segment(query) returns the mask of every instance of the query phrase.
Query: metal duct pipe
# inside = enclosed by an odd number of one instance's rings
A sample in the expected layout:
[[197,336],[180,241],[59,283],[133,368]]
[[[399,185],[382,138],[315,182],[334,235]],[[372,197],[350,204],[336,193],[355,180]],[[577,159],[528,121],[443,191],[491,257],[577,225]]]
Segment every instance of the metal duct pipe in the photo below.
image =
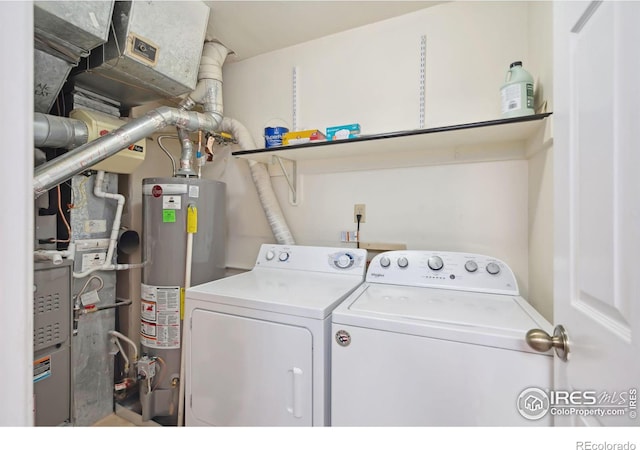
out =
[[36,198],[43,194],[49,189],[126,148],[141,139],[148,137],[156,131],[168,126],[177,126],[192,131],[198,130],[213,131],[218,128],[219,123],[212,114],[183,111],[179,109],[162,106],[152,111],[99,138],[72,150],[67,153],[36,168],[34,176],[34,193]]
[[196,176],[196,172],[192,168],[193,149],[193,145],[189,137],[188,131],[183,128],[178,128],[178,136],[181,146],[182,150],[178,169],[175,174],[176,176],[189,177]]
[[[197,104],[202,104],[205,112],[211,114],[219,125],[222,121],[223,117],[222,84],[222,66],[229,52],[228,48],[217,42],[205,42],[201,59],[198,76],[198,83],[194,91],[181,102],[179,108],[183,110],[190,110]],[[195,173],[192,168],[193,146],[185,129],[178,127],[178,136],[180,140],[182,149],[179,168],[176,174],[180,176],[193,177]]]
[[228,48],[217,42],[205,42],[199,68],[198,77],[198,84],[195,89],[189,96],[192,101],[203,105],[204,111],[212,113],[217,113],[222,121],[223,106],[222,97],[222,66],[229,52]]
[[34,115],[34,142],[36,147],[55,148],[66,148],[71,149],[88,142],[88,129],[86,124],[80,120],[50,115],[36,112]]
[[46,161],[46,156],[45,152],[38,148],[34,148],[34,166],[38,166],[45,163]]

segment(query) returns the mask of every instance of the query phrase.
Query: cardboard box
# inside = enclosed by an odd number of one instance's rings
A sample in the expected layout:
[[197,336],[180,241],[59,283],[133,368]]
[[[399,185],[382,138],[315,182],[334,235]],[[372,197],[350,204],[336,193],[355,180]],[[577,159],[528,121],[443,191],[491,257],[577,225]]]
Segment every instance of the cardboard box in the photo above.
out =
[[326,139],[329,140],[351,139],[359,137],[360,131],[360,125],[356,123],[355,124],[351,124],[329,127],[326,130]]
[[326,140],[326,136],[321,132],[317,129],[313,129],[309,130],[305,130],[295,131],[288,132],[283,135],[282,142],[283,146],[289,145],[300,144],[310,142],[318,141],[322,141]]

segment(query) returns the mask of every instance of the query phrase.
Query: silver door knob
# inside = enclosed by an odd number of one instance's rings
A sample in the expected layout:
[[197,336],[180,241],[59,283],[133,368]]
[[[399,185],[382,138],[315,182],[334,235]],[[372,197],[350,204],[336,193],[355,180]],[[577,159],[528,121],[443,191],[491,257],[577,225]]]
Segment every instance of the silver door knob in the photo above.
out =
[[528,331],[526,335],[526,343],[533,349],[540,352],[546,352],[552,348],[554,348],[557,356],[563,361],[568,361],[569,346],[567,332],[561,324],[555,327],[553,336],[551,336],[543,330],[539,329],[533,329]]

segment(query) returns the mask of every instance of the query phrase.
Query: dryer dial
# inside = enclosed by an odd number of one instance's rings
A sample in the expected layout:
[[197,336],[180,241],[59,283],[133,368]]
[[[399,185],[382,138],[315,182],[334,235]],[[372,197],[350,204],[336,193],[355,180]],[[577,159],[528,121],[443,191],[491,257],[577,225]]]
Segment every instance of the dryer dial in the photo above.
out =
[[279,255],[279,260],[283,262],[288,260],[290,255],[289,254],[288,252],[281,252]]
[[442,258],[438,256],[433,256],[428,259],[428,265],[432,270],[437,271],[442,269],[444,265],[443,262]]
[[351,267],[354,263],[354,259],[350,254],[346,253],[337,257],[334,261],[335,266],[341,269],[345,269]]
[[267,261],[271,261],[275,256],[275,252],[271,250],[270,250],[266,253],[265,257]]

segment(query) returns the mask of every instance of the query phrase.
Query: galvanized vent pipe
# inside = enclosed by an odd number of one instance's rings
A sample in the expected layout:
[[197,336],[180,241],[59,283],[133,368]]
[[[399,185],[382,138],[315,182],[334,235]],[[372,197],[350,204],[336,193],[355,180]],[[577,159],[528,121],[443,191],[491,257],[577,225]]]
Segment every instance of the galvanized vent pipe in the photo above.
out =
[[36,198],[45,193],[49,189],[88,169],[96,164],[126,148],[130,145],[153,134],[157,130],[170,126],[177,126],[192,131],[198,130],[213,131],[218,128],[218,122],[214,116],[206,113],[189,112],[169,107],[163,106],[146,113],[146,114],[99,138],[74,149],[59,157],[37,167],[34,176],[34,193]]
[[63,148],[70,149],[82,145],[88,141],[88,130],[87,126],[83,121],[75,119],[44,114],[36,112],[34,115],[34,143],[36,147],[53,148]]
[[[204,111],[212,116],[218,125],[222,122],[223,114],[222,85],[222,66],[229,50],[221,44],[216,42],[205,42],[201,58],[198,75],[198,83],[194,91],[180,103],[179,109],[189,111],[197,104],[202,104]],[[175,175],[187,177],[196,175],[192,168],[193,150],[193,145],[186,130],[179,126],[177,132],[181,145],[182,151],[180,161],[180,166]]]

